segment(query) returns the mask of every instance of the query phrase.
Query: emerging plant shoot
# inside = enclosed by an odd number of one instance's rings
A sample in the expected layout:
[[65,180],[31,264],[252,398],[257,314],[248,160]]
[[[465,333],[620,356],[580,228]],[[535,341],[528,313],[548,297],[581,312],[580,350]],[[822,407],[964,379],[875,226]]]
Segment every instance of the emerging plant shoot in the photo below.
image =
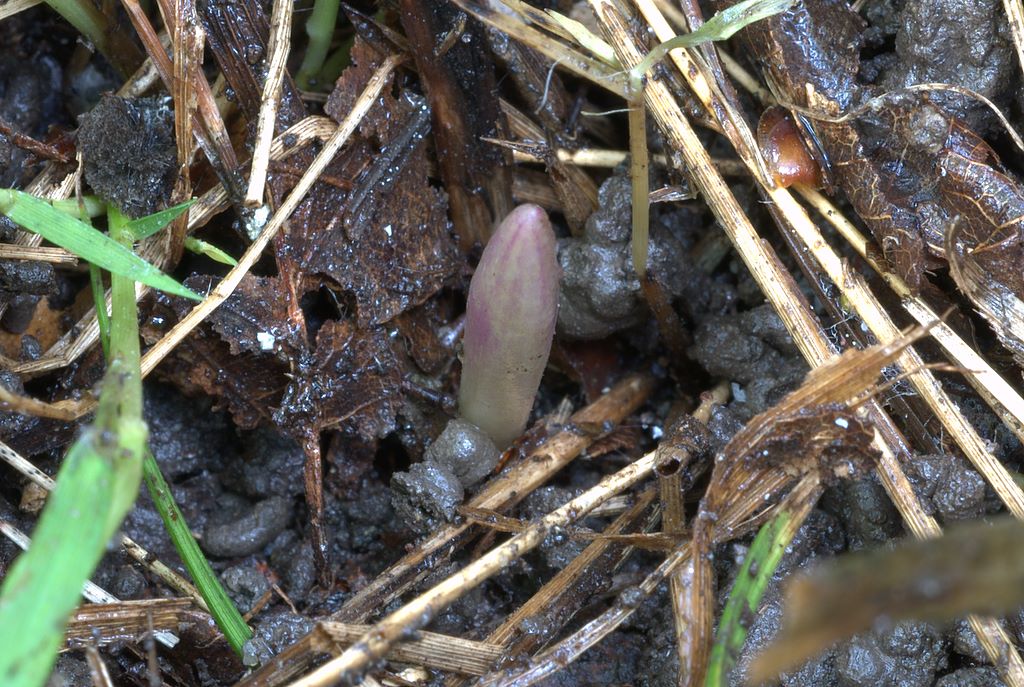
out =
[[499,448],[507,447],[524,430],[549,355],[556,322],[559,273],[554,234],[544,210],[535,205],[521,205],[502,221],[486,247],[470,285],[465,328],[463,367],[459,398],[460,414],[487,433]]

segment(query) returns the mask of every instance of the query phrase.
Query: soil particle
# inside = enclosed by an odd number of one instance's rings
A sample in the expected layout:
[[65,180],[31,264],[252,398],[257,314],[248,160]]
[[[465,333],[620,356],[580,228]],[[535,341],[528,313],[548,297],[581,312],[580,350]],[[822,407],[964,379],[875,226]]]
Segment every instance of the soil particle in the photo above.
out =
[[150,430],[150,447],[166,479],[175,481],[203,470],[218,471],[222,468],[225,458],[233,453],[232,448],[230,424],[224,414],[212,411],[209,399],[196,400],[187,398],[171,386],[149,383],[144,394],[144,416]]
[[992,666],[980,666],[960,669],[941,678],[935,683],[935,687],[1005,687],[1005,683],[1001,680],[997,671]]
[[46,687],[85,687],[94,684],[88,664],[83,658],[74,653],[64,653],[59,656],[53,670],[46,683]]
[[177,155],[173,132],[173,114],[162,98],[129,99],[106,95],[94,109],[80,117],[79,149],[83,156],[85,179],[97,194],[118,206],[129,217],[138,217],[155,212],[168,201],[178,170]]
[[744,421],[741,415],[732,407],[736,404],[731,404],[727,406],[715,406],[712,410],[707,427],[710,437],[710,450],[716,454],[722,450],[739,430],[743,427]]
[[0,289],[5,291],[36,295],[51,295],[57,293],[57,283],[54,269],[51,264],[34,261],[12,260],[0,260]]
[[22,294],[13,294],[6,310],[0,319],[0,326],[9,333],[20,334],[24,332],[32,322],[36,307],[40,299],[38,295]]
[[899,516],[883,488],[873,476],[854,481],[842,481],[827,491],[822,500],[822,506],[838,518],[846,531],[850,550],[858,550],[879,545],[897,536],[902,533]]
[[271,555],[270,562],[271,566],[281,577],[283,589],[294,602],[303,602],[316,581],[316,572],[312,548],[306,540],[293,542],[287,545],[276,548]]
[[139,599],[143,597],[147,588],[147,582],[145,577],[134,565],[126,564],[119,567],[110,590],[113,595],[121,599],[126,600]]
[[[10,125],[14,131],[34,137],[43,134],[47,125],[52,121],[60,100],[61,80],[61,69],[53,59],[45,58],[24,61],[8,55],[0,59],[0,118]],[[25,151],[11,144],[6,135],[0,134],[0,188],[19,187],[32,169],[24,164],[29,156]]]
[[945,640],[940,632],[930,624],[919,622],[901,622],[886,629],[859,635],[838,647],[836,667],[839,674],[841,687],[928,687],[934,683],[936,672],[945,668],[947,663]]
[[261,597],[270,589],[269,584],[266,578],[255,566],[251,561],[226,568],[220,575],[221,580],[232,600],[242,613],[246,613],[252,610]]
[[779,400],[802,380],[807,369],[776,313],[768,304],[739,314],[711,316],[702,322],[695,333],[695,343],[689,353],[713,376],[735,382],[734,394],[738,400],[747,405],[751,416],[764,411]]
[[[557,528],[545,538],[539,548],[546,564],[555,570],[561,570],[585,549],[585,542],[570,539],[562,528]],[[583,490],[573,490],[555,486],[545,486],[534,491],[523,501],[524,518],[535,520],[544,516],[561,506],[579,494]]]
[[347,497],[341,506],[352,525],[351,538],[351,547],[362,551],[381,547],[381,535],[394,525],[395,511],[392,506],[391,494],[387,487],[376,478],[368,478],[361,481],[359,488]]
[[[773,582],[772,587],[767,591],[757,615],[749,629],[746,643],[738,661],[737,668],[730,673],[729,687],[741,687],[746,684],[746,676],[750,663],[756,655],[766,647],[776,635],[783,618],[783,601],[777,583]],[[839,684],[839,678],[836,668],[836,653],[833,647],[793,671],[779,676],[779,684],[783,687],[834,687]]]
[[917,455],[911,462],[912,468],[907,470],[917,493],[926,506],[930,503],[943,522],[972,519],[979,517],[986,511],[986,484],[981,475],[971,468],[967,461],[954,455]]
[[[599,208],[587,221],[583,237],[562,239],[559,243],[559,260],[563,273],[559,298],[558,335],[572,339],[600,339],[643,322],[648,315],[640,282],[632,266],[630,239],[631,229],[631,208],[630,183],[627,177],[619,175],[607,179],[599,189]],[[694,266],[678,236],[692,221],[679,213],[654,213],[651,221],[648,269],[672,297],[680,297],[691,313],[720,312],[735,299],[732,290],[724,284],[711,287],[710,278]]]
[[295,477],[302,474],[305,461],[303,450],[294,440],[270,427],[262,427],[243,435],[244,447],[243,454],[228,462],[228,468],[222,474],[222,480],[228,488],[251,498],[264,498],[272,496],[290,497],[302,494],[304,490],[303,482]]
[[43,351],[42,346],[36,338],[30,335],[23,335],[20,339],[20,343],[19,360],[24,361],[34,361],[39,359],[42,355]]
[[865,43],[870,46],[882,45],[887,39],[893,39],[899,28],[899,15],[903,5],[903,0],[868,0],[863,5],[861,13],[868,23],[864,36]]
[[952,648],[955,653],[969,658],[976,662],[983,664],[988,663],[987,655],[984,649],[981,645],[974,631],[966,620],[958,620],[953,627],[949,634],[950,639],[952,643]]
[[292,517],[292,505],[290,500],[279,497],[271,497],[250,506],[241,506],[226,499],[228,507],[213,515],[204,529],[201,544],[204,551],[213,556],[228,558],[244,556],[257,553],[285,529]]
[[[975,428],[995,457],[1005,463],[1016,463],[1021,461],[1022,455],[1021,443],[1016,436],[980,398],[964,385],[961,393],[954,393],[953,397],[958,407],[967,419]],[[953,384],[958,384],[957,380],[953,380]]]
[[[783,615],[782,579],[797,570],[806,568],[825,558],[833,556],[845,547],[845,537],[837,518],[817,508],[808,517],[795,536],[772,579],[757,615],[749,629],[746,643],[737,661],[737,667],[730,676],[730,684],[734,687],[744,684],[750,662],[776,637]],[[839,683],[835,667],[835,650],[828,650],[794,671],[779,676],[782,687],[833,687]],[[732,580],[720,584],[719,605],[723,606],[732,587]],[[736,560],[732,572],[737,571],[742,560]]]
[[461,419],[452,419],[443,431],[425,452],[425,459],[446,467],[454,474],[465,488],[471,487],[483,480],[496,466],[501,454],[488,436],[474,424]]
[[[899,17],[899,27],[896,37],[896,52],[900,60],[883,76],[883,87],[889,90],[925,83],[947,83],[971,89],[1003,106],[1012,90],[1006,86],[1016,78],[1018,65],[1006,27],[1001,0],[981,0],[965,3],[961,0],[915,0],[906,3]],[[972,129],[981,134],[995,121],[992,112],[982,103],[962,95],[949,92],[931,92],[928,97],[952,115],[963,117]]]
[[408,472],[395,473],[391,480],[392,504],[400,520],[411,530],[424,534],[453,519],[456,507],[462,502],[464,494],[462,486],[455,474],[447,467],[431,461],[417,463],[411,466]]
[[[33,425],[38,424],[38,420],[29,416],[11,412],[0,412],[0,435],[6,440],[10,437],[18,436],[28,431]],[[0,370],[0,384],[8,391],[17,395],[25,395],[25,390],[19,375],[10,371]]]
[[[285,609],[277,609],[260,614],[254,625],[255,639],[261,640],[251,647],[263,661],[270,656],[277,654],[300,639],[314,628],[315,621],[297,615]],[[270,655],[259,655],[266,651]]]
[[[483,585],[473,588],[440,613],[430,626],[430,630],[460,636],[482,636],[495,627],[509,610],[504,603],[497,601],[491,592],[492,585]],[[424,581],[424,588],[430,588],[457,572],[460,566],[451,562],[437,567]]]

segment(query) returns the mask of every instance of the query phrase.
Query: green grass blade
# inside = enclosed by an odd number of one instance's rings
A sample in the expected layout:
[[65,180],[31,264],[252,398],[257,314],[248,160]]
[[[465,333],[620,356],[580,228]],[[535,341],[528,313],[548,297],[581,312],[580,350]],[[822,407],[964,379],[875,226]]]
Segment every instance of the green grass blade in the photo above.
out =
[[25,193],[8,189],[0,189],[0,212],[26,229],[42,236],[49,241],[104,269],[169,293],[196,300],[203,300],[200,296],[136,255],[129,249],[87,224],[53,207],[45,201]]
[[184,247],[188,250],[197,254],[204,255],[217,262],[234,267],[239,263],[230,255],[216,246],[200,239],[191,236],[185,238]]
[[705,687],[723,687],[728,684],[729,675],[745,642],[749,623],[756,614],[765,590],[792,538],[792,534],[787,526],[791,517],[789,512],[782,510],[762,526],[745,558],[731,591],[720,621],[705,682]]
[[639,63],[630,72],[630,86],[633,91],[641,93],[643,76],[652,67],[667,55],[671,50],[695,46],[708,42],[726,40],[743,28],[753,23],[786,11],[794,5],[797,0],[744,0],[717,13],[694,32],[677,36],[657,46]]
[[184,213],[195,201],[192,199],[153,214],[128,221],[124,228],[135,240],[142,240],[160,231]]
[[173,543],[203,598],[207,603],[212,616],[234,650],[241,656],[243,646],[252,636],[252,632],[226,593],[192,535],[183,515],[176,504],[155,460],[148,450],[143,465],[143,473],[146,485]]
[[102,280],[102,273],[99,267],[90,263],[89,265],[90,283],[99,330],[100,340],[105,359],[109,359],[110,355],[109,339],[110,335],[110,323],[106,305],[105,292]]
[[10,687],[36,687],[45,683],[61,645],[68,616],[79,603],[82,586],[94,570],[137,493],[141,474],[141,456],[146,438],[145,424],[120,417],[117,407],[122,390],[131,376],[120,361],[115,361],[106,375],[95,424],[86,429],[67,454],[57,477],[56,485],[34,531],[32,545],[13,564],[0,589],[0,684]]

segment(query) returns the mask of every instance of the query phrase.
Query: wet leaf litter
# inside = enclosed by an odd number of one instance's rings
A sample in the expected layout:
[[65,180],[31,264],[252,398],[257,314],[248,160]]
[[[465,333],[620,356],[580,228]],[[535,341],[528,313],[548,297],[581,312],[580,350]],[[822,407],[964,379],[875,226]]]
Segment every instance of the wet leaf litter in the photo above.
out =
[[[241,278],[158,232],[135,249],[201,296],[227,289],[228,296],[196,326],[190,301],[161,292],[140,294],[142,344],[160,354],[146,388],[151,447],[215,572],[258,636],[237,658],[194,602],[160,621],[182,641],[149,654],[136,625],[98,624],[101,661],[118,685],[158,674],[167,684],[328,684],[338,676],[418,683],[545,684],[739,684],[789,615],[784,583],[831,559],[864,549],[875,572],[889,569],[879,550],[956,523],[1019,511],[1021,318],[1019,149],[987,101],[1016,122],[1021,67],[1003,4],[927,0],[803,0],[744,29],[730,41],[690,50],[683,65],[667,60],[647,73],[652,200],[646,278],[632,266],[632,203],[621,82],[560,24],[537,9],[509,2],[500,20],[490,7],[409,2],[377,8],[341,6],[333,43],[345,64],[301,92],[290,77],[305,49],[304,16],[296,6],[289,61],[281,83],[263,207],[248,207],[238,192],[265,97],[272,11],[257,4],[209,3],[197,11],[211,57],[200,75],[226,104],[221,125],[241,165],[202,137],[219,128],[194,104],[202,133],[187,172],[197,197],[187,231],[237,259],[267,225],[280,227]],[[39,7],[0,18],[5,54],[0,70],[0,176],[8,186],[75,199],[78,192],[151,212],[167,207],[182,176],[161,86],[99,98],[125,83],[101,56],[74,47],[74,29]],[[542,206],[556,231],[560,284],[556,339],[525,431],[506,448],[457,415],[468,287],[491,231],[515,206]],[[3,445],[51,474],[82,421],[39,416],[32,410],[85,398],[104,370],[83,270],[5,221],[0,249],[0,350],[7,411],[0,420]],[[1008,581],[962,583],[966,594],[994,585],[993,601],[938,611],[912,607],[893,624],[875,622],[885,603],[826,645],[759,675],[772,685],[1024,684],[1024,666],[1016,652],[1024,624],[999,585],[1013,586],[1013,560],[1006,559]],[[180,565],[148,497],[143,495],[122,529],[149,552],[140,559],[110,552],[91,579],[126,601],[188,596],[154,571],[154,562]],[[791,542],[749,614],[739,616],[747,638],[729,650],[733,669],[710,673],[718,623],[756,529],[782,512]],[[821,187],[832,202],[810,215],[841,262],[885,307],[882,323],[791,226],[797,218],[755,162],[762,153],[777,180]],[[636,41],[597,3],[549,7],[580,22],[625,66],[624,41]],[[35,509],[27,475],[6,466],[2,522],[31,532]],[[91,145],[91,121],[165,153],[141,165]],[[307,174],[337,128],[379,86],[346,142],[308,184]],[[920,368],[905,367],[911,345],[950,401],[938,412],[918,394]],[[665,83],[699,129],[681,138],[655,96]],[[979,354],[985,369],[948,362],[930,337],[937,331]],[[667,19],[680,31],[735,3],[686,3]],[[74,685],[92,665],[81,649],[62,656],[56,670]],[[842,213],[871,238],[848,247],[828,214]],[[637,2],[631,20],[660,28],[658,6]],[[944,317],[914,329],[907,303]],[[911,568],[903,584],[919,592],[930,571]],[[999,563],[1001,524],[984,554]],[[1007,388],[987,389],[982,373],[1002,376]],[[76,182],[75,151],[83,154],[84,176]],[[932,566],[957,574],[938,553]],[[5,571],[16,550],[0,549]],[[819,614],[833,601],[808,601]]]

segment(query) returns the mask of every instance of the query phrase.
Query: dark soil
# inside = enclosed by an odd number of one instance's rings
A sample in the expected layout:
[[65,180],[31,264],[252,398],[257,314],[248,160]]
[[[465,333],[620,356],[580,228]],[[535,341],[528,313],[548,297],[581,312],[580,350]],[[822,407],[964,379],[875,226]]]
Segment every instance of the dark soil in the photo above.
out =
[[[737,431],[801,384],[809,368],[701,198],[651,205],[649,273],[673,317],[658,313],[631,262],[631,204],[628,171],[575,168],[551,156],[548,147],[628,149],[624,114],[580,118],[579,111],[609,110],[622,105],[464,15],[451,6],[405,1],[349,7],[336,37],[351,41],[350,62],[326,96],[305,99],[287,77],[277,122],[279,133],[312,113],[342,119],[392,44],[362,10],[407,40],[412,57],[235,294],[157,368],[144,387],[151,448],[193,533],[257,637],[238,658],[198,609],[182,622],[178,648],[158,647],[151,665],[145,643],[120,641],[100,651],[117,684],[150,685],[152,664],[168,686],[231,685],[305,636],[321,619],[374,622],[516,532],[668,438],[673,414],[696,407],[700,392],[726,380],[732,399],[711,412],[708,451],[686,473],[685,515],[696,515],[710,465]],[[121,83],[103,57],[79,43],[73,30],[48,9],[34,8],[0,21],[0,124],[71,155],[47,161],[0,132],[0,187],[24,188],[46,165],[71,172],[75,153],[83,155],[85,187],[135,217],[166,207],[179,175],[172,102],[160,86],[138,99],[111,96]],[[503,456],[478,428],[455,417],[464,295],[488,228],[515,204],[532,200],[546,206],[557,231],[562,275],[556,344],[525,436]],[[833,87],[851,108],[871,95],[926,82],[948,82],[981,93],[1019,123],[1024,100],[1017,54],[999,0],[869,0],[850,18],[844,0],[803,0],[813,14],[843,11],[844,21],[822,29],[821,39],[855,37],[839,47]],[[960,93],[929,94],[927,106],[905,100],[856,124],[862,179],[895,178],[884,190],[919,214],[921,231],[895,252],[889,240],[903,230],[864,221],[899,274],[940,309],[959,306],[951,320],[1019,387],[1021,355],[1012,337],[976,308],[927,233],[953,214],[936,170],[923,160],[927,130],[901,150],[889,139],[923,121],[954,122],[1004,158],[998,172],[1018,185],[1022,158],[988,108]],[[779,678],[783,687],[977,687],[1003,684],[967,624],[881,623]],[[892,545],[909,535],[879,479],[869,476],[830,485],[790,546],[755,619],[729,684],[739,686],[752,659],[780,630],[783,579],[849,551]],[[0,258],[0,352],[12,362],[37,360],[74,326],[90,303],[86,275],[80,268]],[[992,491],[902,382],[880,393],[912,444],[901,462],[924,507],[944,525],[993,515],[1004,510]],[[575,558],[619,513],[591,517],[563,530],[440,613],[426,629],[481,641]],[[668,588],[663,584],[617,632],[542,684],[675,685],[679,666]],[[248,158],[265,70],[266,7],[246,0],[208,0],[198,11],[208,36],[206,71],[227,78],[231,137],[240,157]],[[616,544],[595,560],[559,601],[516,626],[504,668],[523,666],[533,654],[599,615],[661,562],[663,551]],[[501,513],[467,513],[461,506],[502,470],[564,428],[598,439],[569,467]],[[735,178],[733,192],[799,283],[834,344],[874,342],[822,277],[802,271],[805,257],[788,253],[750,179]],[[469,517],[491,518],[497,532],[478,526],[425,564],[423,580],[356,619],[344,604],[433,532]],[[102,354],[96,346],[66,366],[38,375],[0,370],[4,388],[51,402],[79,397],[103,375]],[[79,424],[2,413],[0,438],[52,476]],[[558,408],[592,403],[631,371],[654,375],[658,389],[620,425],[570,426]],[[969,386],[950,373],[943,382],[995,456],[1014,471],[1024,462],[1021,445]],[[176,595],[121,551],[110,551],[91,580],[124,601]],[[145,489],[122,529],[166,565],[185,570]],[[248,245],[253,213],[232,196],[231,206],[196,234],[237,256]],[[0,518],[30,532],[38,510],[27,481],[5,464],[0,469]],[[548,165],[513,165],[507,150],[486,141],[526,139],[498,110],[499,96],[528,116]],[[192,307],[181,299],[152,293],[141,302],[144,345],[152,345]],[[286,197],[323,143],[316,140],[270,167],[267,192],[276,207]],[[751,539],[747,536],[714,547],[716,613],[722,609]],[[205,257],[186,252],[172,272],[194,290],[207,292],[227,270]],[[83,651],[61,654],[51,685],[92,685]],[[190,168],[197,195],[245,170],[223,170],[199,153]],[[842,172],[830,190],[850,218],[870,213]],[[686,173],[654,167],[651,188],[687,186]],[[290,70],[301,62],[306,12],[297,8]],[[765,62],[740,36],[728,47],[754,70]],[[647,510],[628,524],[630,533],[661,531],[657,519]],[[19,551],[0,538],[0,575]],[[831,129],[821,143],[837,159],[841,132]],[[997,276],[1021,267],[1009,254],[990,270]],[[439,53],[437,44],[457,24],[465,32]],[[701,130],[713,154],[729,155],[712,132]],[[0,219],[2,243],[13,243],[16,227]],[[424,683],[441,684],[448,674],[434,670]],[[313,463],[322,463],[322,481],[310,481]],[[847,250],[852,268],[869,270]],[[753,122],[759,109],[743,99]]]

